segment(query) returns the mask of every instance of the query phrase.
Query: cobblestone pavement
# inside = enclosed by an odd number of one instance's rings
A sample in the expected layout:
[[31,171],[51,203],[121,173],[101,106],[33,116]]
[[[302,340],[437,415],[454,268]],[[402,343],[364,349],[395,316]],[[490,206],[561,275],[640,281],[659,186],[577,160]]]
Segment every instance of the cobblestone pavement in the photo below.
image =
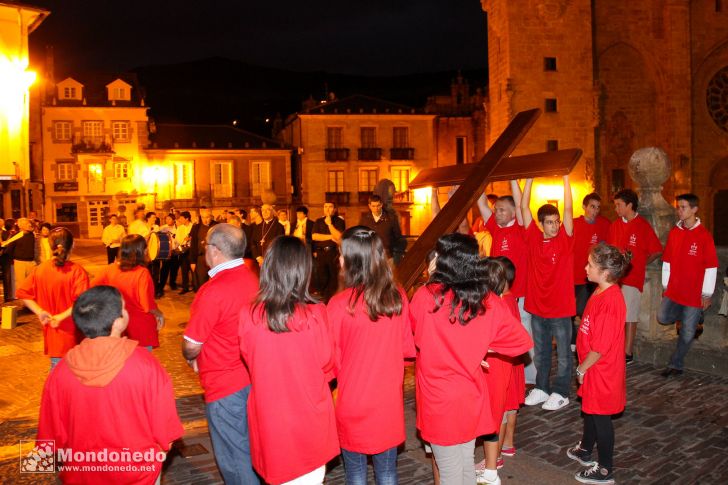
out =
[[[617,484],[668,483],[672,481],[701,484],[728,484],[728,405],[722,397],[728,389],[728,378],[687,372],[683,377],[665,380],[653,366],[636,363],[628,368],[628,405],[624,414],[615,421],[616,445],[615,463]],[[18,441],[34,439],[40,395],[50,362],[42,353],[41,325],[27,313],[21,313],[18,327],[12,330],[0,330],[0,483],[38,484],[55,483],[54,475],[18,474]],[[170,292],[158,302],[168,321],[160,336],[160,347],[153,352],[171,375],[174,383],[178,410],[185,427],[185,437],[176,444],[165,465],[162,483],[167,484],[203,484],[222,483],[214,461],[204,413],[204,402],[197,377],[187,366],[180,353],[180,343],[193,294],[180,295]],[[542,411],[540,407],[526,408],[520,413],[516,444],[518,451],[516,457],[506,459],[506,467],[499,472],[504,483],[535,484],[576,483],[572,476],[581,468],[565,456],[565,449],[580,439],[582,424],[579,405],[573,401],[566,409],[555,412]],[[413,370],[408,368],[405,383],[407,440],[400,450],[398,467],[401,484],[432,484],[430,462],[416,436],[415,426]],[[74,257],[92,274],[105,264],[103,250],[96,242],[78,241]],[[329,464],[326,484],[344,484],[343,467],[338,459]],[[482,447],[476,451],[476,459],[482,459]]]

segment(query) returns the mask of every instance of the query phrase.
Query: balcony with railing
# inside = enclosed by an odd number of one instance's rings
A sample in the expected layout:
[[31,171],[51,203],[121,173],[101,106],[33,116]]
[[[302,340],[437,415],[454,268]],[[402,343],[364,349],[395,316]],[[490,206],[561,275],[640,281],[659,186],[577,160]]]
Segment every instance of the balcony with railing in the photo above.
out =
[[334,202],[338,206],[348,206],[349,204],[350,192],[325,192],[326,201],[330,201]]
[[78,136],[74,138],[71,150],[72,153],[114,153],[113,146],[111,139],[103,137],[82,137]]
[[394,203],[406,204],[410,204],[414,202],[413,193],[410,189],[402,192],[395,192],[393,199]]
[[382,149],[377,147],[371,147],[367,148],[358,148],[358,160],[363,161],[376,161],[381,160]]
[[347,161],[349,158],[349,148],[325,148],[325,157],[326,161],[334,162],[337,161]]
[[414,160],[414,154],[415,148],[390,148],[390,160]]

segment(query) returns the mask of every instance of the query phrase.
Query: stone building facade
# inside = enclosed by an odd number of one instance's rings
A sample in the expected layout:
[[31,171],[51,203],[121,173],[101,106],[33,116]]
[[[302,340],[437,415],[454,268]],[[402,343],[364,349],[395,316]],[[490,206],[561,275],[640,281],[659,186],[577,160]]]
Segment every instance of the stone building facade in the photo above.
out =
[[494,139],[516,112],[537,106],[545,112],[515,153],[543,151],[545,146],[563,148],[580,147],[585,153],[575,173],[602,194],[608,196],[621,188],[634,186],[626,170],[632,153],[641,147],[654,146],[662,148],[672,162],[672,174],[664,187],[665,198],[671,202],[676,193],[693,191],[701,198],[704,224],[715,232],[716,243],[728,244],[728,230],[724,223],[728,201],[728,6],[725,1],[654,0],[648,1],[610,0],[480,0],[488,20],[489,94],[489,139]]

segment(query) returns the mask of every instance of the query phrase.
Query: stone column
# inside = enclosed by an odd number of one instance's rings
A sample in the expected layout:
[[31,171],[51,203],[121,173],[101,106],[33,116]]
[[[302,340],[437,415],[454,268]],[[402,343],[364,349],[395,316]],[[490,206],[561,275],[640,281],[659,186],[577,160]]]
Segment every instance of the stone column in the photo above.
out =
[[[639,197],[638,213],[651,224],[664,247],[668,234],[676,220],[675,209],[661,196],[662,185],[671,175],[671,161],[662,149],[655,147],[646,147],[633,152],[629,164],[629,176],[640,186],[636,191]],[[640,360],[660,364],[664,357],[656,354],[659,340],[674,340],[674,326],[663,327],[657,323],[656,315],[659,308],[662,293],[661,274],[661,259],[659,258],[647,267],[644,289],[642,296],[636,346],[638,347]]]

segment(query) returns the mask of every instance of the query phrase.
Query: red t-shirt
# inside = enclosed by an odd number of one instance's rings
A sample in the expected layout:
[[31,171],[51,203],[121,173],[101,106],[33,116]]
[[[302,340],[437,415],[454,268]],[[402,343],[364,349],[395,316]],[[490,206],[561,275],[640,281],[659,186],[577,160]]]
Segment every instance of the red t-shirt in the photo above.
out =
[[643,217],[638,215],[626,223],[621,217],[612,222],[610,226],[608,243],[624,251],[628,250],[632,252],[631,264],[626,274],[619,283],[635,287],[641,292],[643,288],[645,277],[646,262],[649,255],[662,252],[662,246],[653,229]]
[[568,235],[562,227],[555,237],[546,239],[534,220],[526,230],[526,238],[528,245],[528,274],[524,307],[529,313],[545,318],[555,318],[570,317],[576,314],[573,273],[570,269],[573,267],[573,251],[574,237]]
[[598,216],[593,223],[589,223],[583,215],[574,220],[574,285],[581,285],[587,284],[585,268],[587,264],[589,252],[591,248],[600,242],[607,240],[609,232],[610,221],[602,216]]
[[370,320],[361,296],[357,302],[352,315],[348,310],[353,289],[348,289],[332,297],[327,306],[328,319],[334,342],[338,388],[336,407],[337,426],[341,448],[358,453],[377,454],[402,443],[405,439],[403,396],[404,359],[415,356],[414,342],[410,323],[407,297],[402,290],[402,313],[391,317],[380,317],[375,323]]
[[114,287],[119,290],[124,299],[126,309],[129,315],[129,323],[125,335],[131,339],[138,341],[140,346],[151,346],[155,348],[159,346],[157,322],[151,311],[157,309],[154,294],[155,290],[153,281],[149,271],[146,267],[138,266],[122,272],[118,263],[112,263],[104,268],[100,274],[93,281],[91,286],[108,285]]
[[[174,393],[170,377],[155,358],[145,349],[137,347],[125,363],[118,375],[105,387],[90,387],[82,384],[63,359],[53,370],[46,381],[42,396],[37,435],[38,440],[55,439],[56,450],[63,448],[74,452],[95,451],[142,453],[152,450],[156,452],[169,449],[170,443],[182,436],[184,431],[176,410]],[[86,484],[110,483],[127,484],[153,484],[161,471],[162,463],[154,461],[109,461],[108,465],[157,467],[154,471],[86,472],[62,471],[59,476],[63,483]],[[105,463],[73,461],[73,465],[86,465],[101,466]]]
[[670,276],[667,288],[664,295],[679,304],[692,307],[702,307],[702,288],[705,270],[718,267],[718,260],[713,238],[703,225],[699,224],[691,229],[686,229],[679,225],[675,226],[670,232],[663,257],[663,262],[670,263]]
[[524,327],[515,320],[502,300],[491,292],[486,299],[486,314],[475,317],[463,326],[459,322],[451,323],[449,318],[452,301],[452,292],[446,293],[444,303],[437,311],[433,312],[435,304],[434,293],[440,288],[435,285],[427,285],[418,290],[411,301],[410,310],[417,349],[416,384],[417,427],[425,441],[444,446],[465,443],[479,436],[496,432],[501,424],[493,418],[489,393],[481,363],[489,349],[507,356],[521,355],[534,345]]
[[495,222],[495,216],[491,216],[486,223],[486,228],[492,235],[491,257],[504,256],[509,258],[516,268],[516,273],[511,292],[517,299],[526,295],[526,279],[528,263],[527,249],[524,228],[514,219],[513,224],[509,226],[501,227]]
[[582,397],[582,411],[589,414],[610,415],[619,413],[624,409],[626,401],[626,368],[624,352],[626,305],[618,284],[614,284],[602,292],[596,291],[588,301],[583,314],[577,337],[577,351],[580,364],[591,350],[602,355],[598,361],[587,370],[583,383],[578,390],[578,395]]
[[220,271],[200,288],[195,297],[190,312],[190,320],[185,330],[185,336],[203,345],[197,358],[200,380],[205,392],[205,401],[209,403],[230,395],[251,384],[249,374],[240,356],[238,330],[241,311],[244,305],[251,303],[258,290],[258,279],[244,264],[236,267]]
[[[513,367],[510,381],[508,385],[505,404],[505,410],[517,410],[525,401],[525,377],[523,356],[511,358]],[[511,313],[518,322],[521,323],[520,314],[516,298],[509,292],[501,295],[501,298],[506,304]]]
[[[89,279],[85,270],[78,264],[68,261],[61,267],[56,266],[52,259],[37,266],[16,291],[16,298],[34,300],[44,309],[54,315],[65,311],[72,306],[79,295],[89,288]],[[49,325],[43,325],[44,343],[44,353],[50,357],[64,357],[67,351],[74,347],[83,337],[74,324],[72,317],[67,317],[55,329]]]
[[333,401],[328,383],[332,376],[335,362],[333,345],[327,324],[326,307],[322,304],[297,306],[287,325],[290,332],[276,333],[270,331],[259,307],[251,314],[251,306],[244,307],[240,315],[240,348],[250,373],[252,385],[248,403],[248,416],[252,459],[254,468],[268,483],[275,484],[286,482],[310,472],[324,465],[332,458],[340,454]]

